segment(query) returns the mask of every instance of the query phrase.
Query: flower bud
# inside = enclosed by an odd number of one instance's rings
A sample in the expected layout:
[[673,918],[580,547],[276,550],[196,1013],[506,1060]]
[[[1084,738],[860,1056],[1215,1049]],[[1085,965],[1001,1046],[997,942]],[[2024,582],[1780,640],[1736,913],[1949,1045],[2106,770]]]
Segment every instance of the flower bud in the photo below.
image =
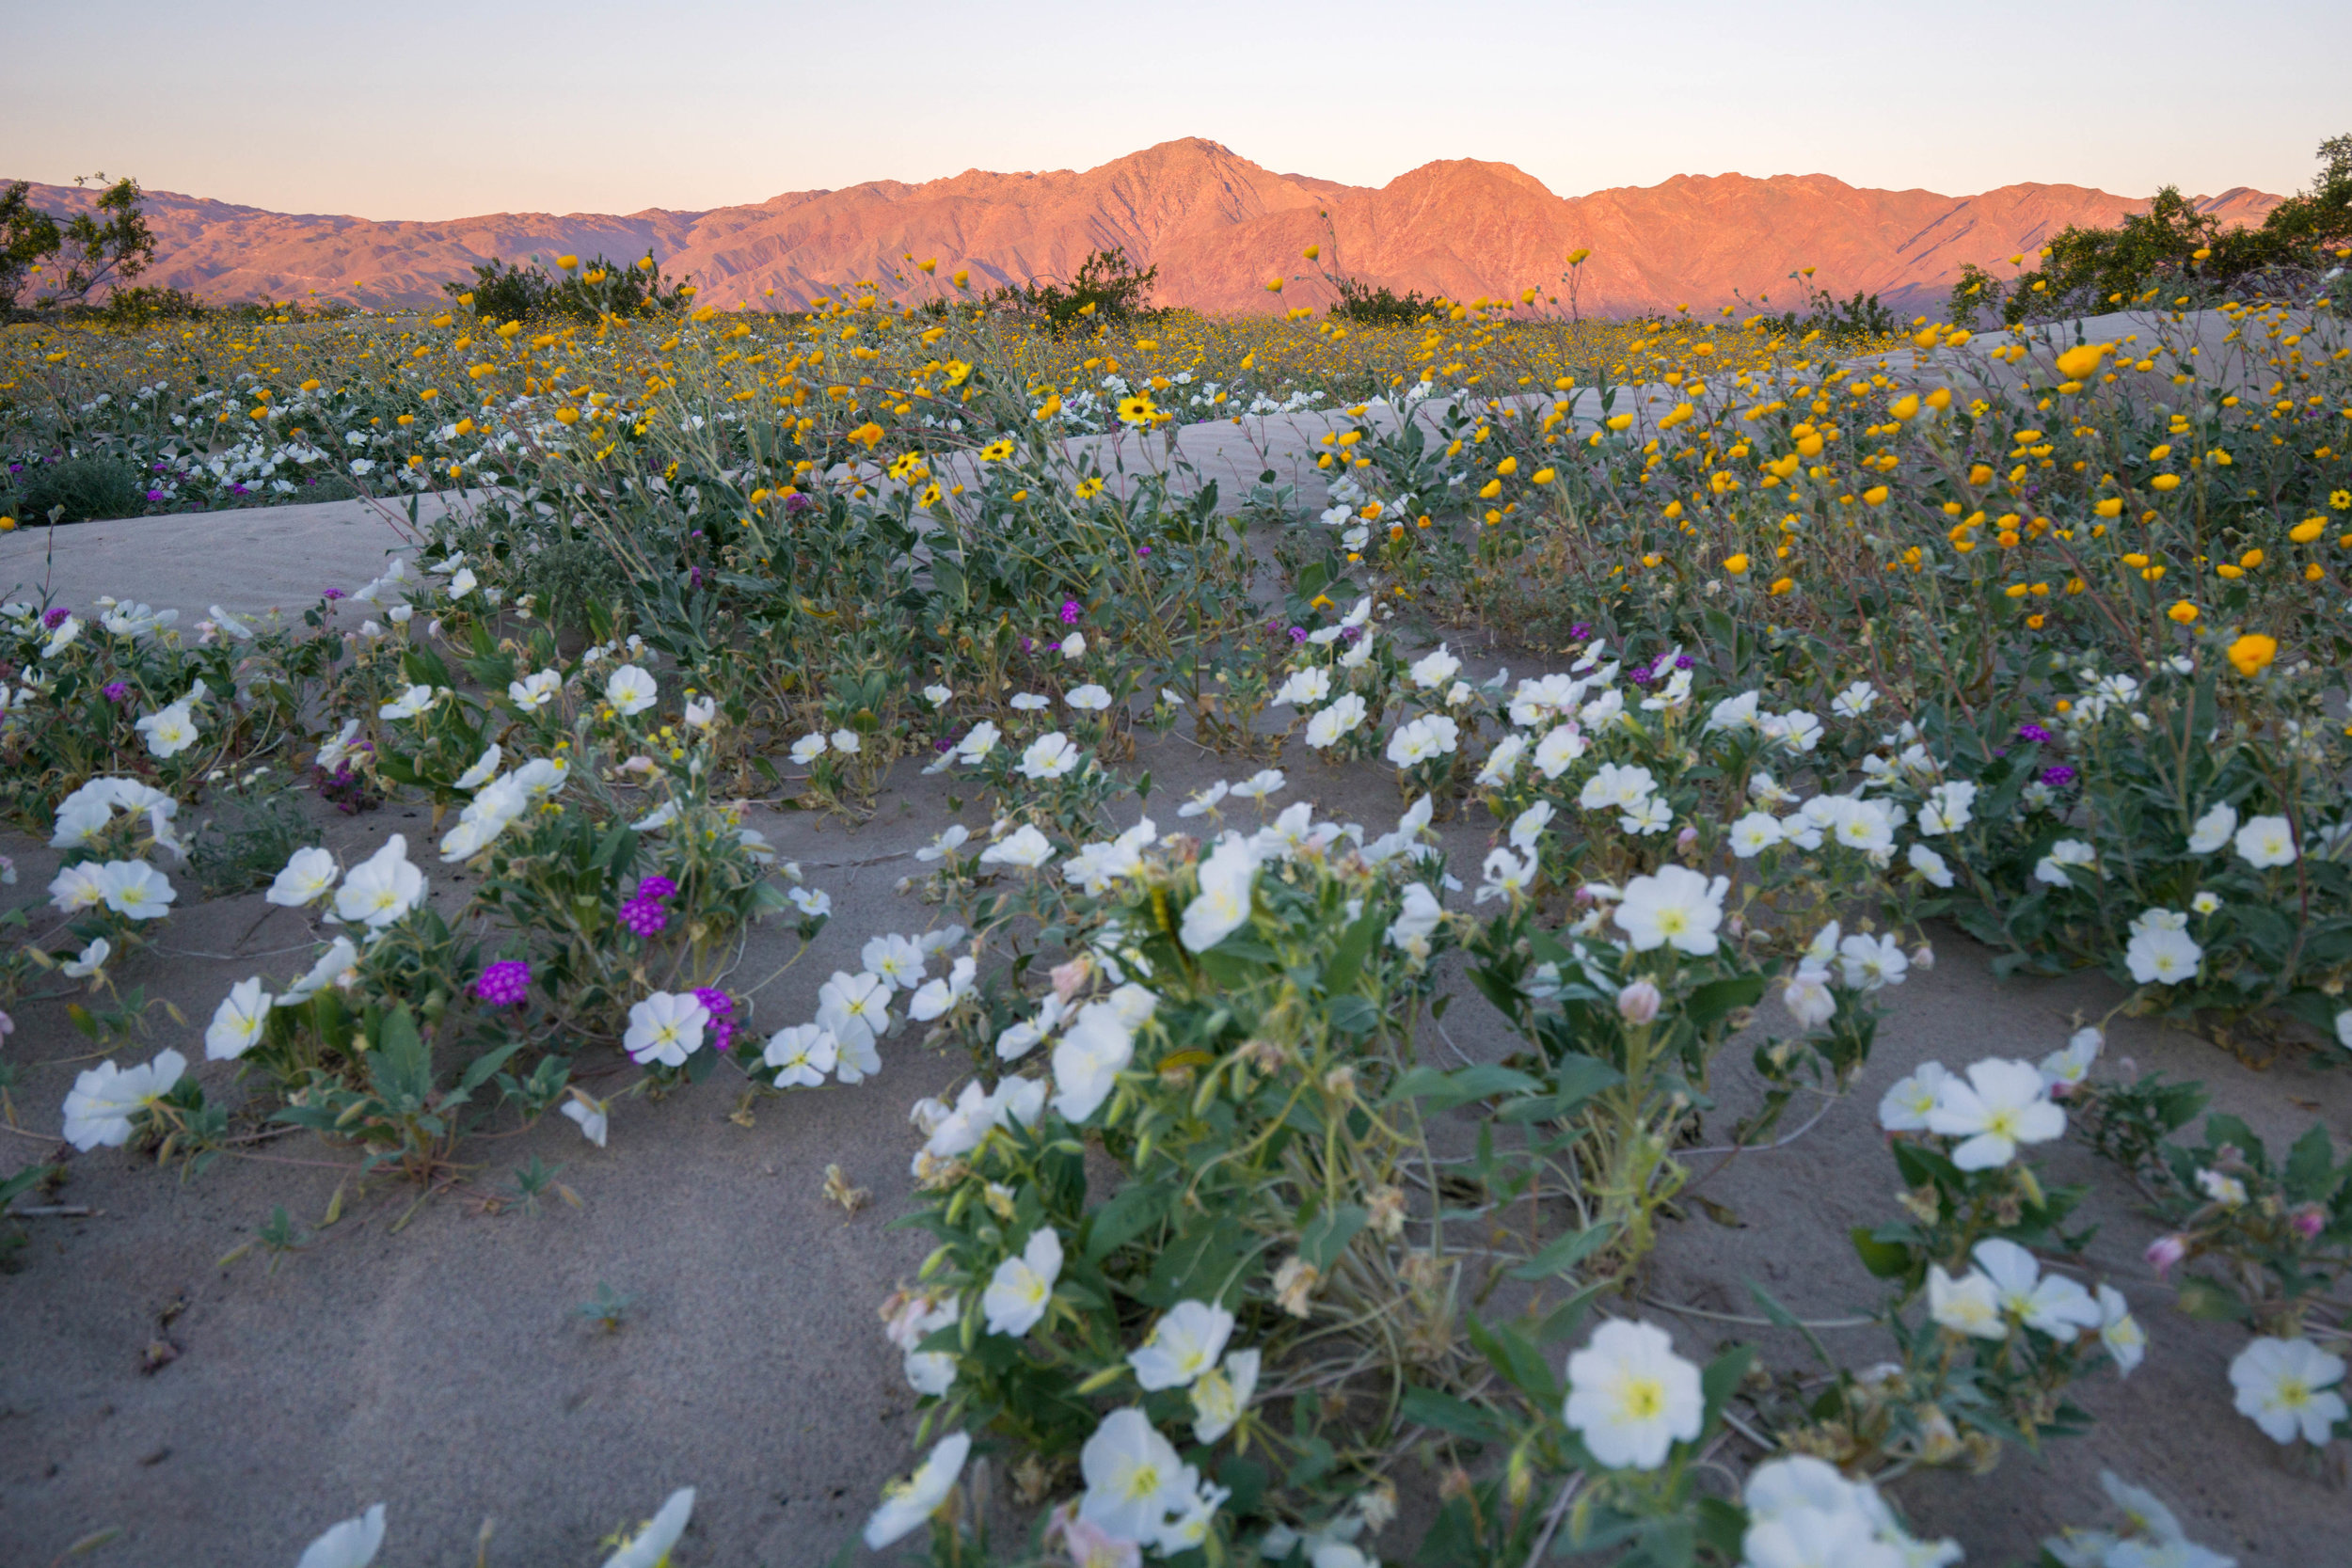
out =
[[1661,997],[1658,988],[1646,978],[1626,985],[1618,993],[1616,1003],[1621,1018],[1629,1024],[1645,1025],[1654,1021],[1661,1008]]
[[2162,1277],[2187,1254],[2186,1241],[2178,1234],[2167,1234],[2151,1243],[2144,1252],[2144,1260]]
[[2288,1223],[2300,1238],[2306,1241],[2316,1239],[2326,1227],[2326,1212],[2318,1203],[2305,1203],[2291,1212]]

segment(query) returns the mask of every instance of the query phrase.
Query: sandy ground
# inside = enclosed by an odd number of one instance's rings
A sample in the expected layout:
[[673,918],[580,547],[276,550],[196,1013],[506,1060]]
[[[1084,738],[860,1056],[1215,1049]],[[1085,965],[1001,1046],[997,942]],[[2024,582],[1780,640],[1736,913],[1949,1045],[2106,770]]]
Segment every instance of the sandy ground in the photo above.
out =
[[[760,1101],[749,1128],[728,1120],[739,1093],[726,1074],[660,1102],[620,1105],[605,1151],[555,1117],[523,1134],[471,1144],[472,1187],[429,1203],[395,1233],[415,1195],[389,1180],[347,1199],[339,1224],[321,1225],[347,1159],[306,1135],[280,1140],[183,1182],[119,1150],[73,1156],[56,1202],[96,1210],[87,1219],[34,1219],[21,1272],[0,1281],[0,1342],[9,1347],[0,1458],[0,1561],[43,1563],[93,1529],[123,1530],[92,1562],[129,1565],[291,1561],[313,1531],[378,1499],[391,1504],[394,1563],[468,1563],[484,1520],[493,1520],[492,1563],[593,1562],[598,1539],[685,1483],[703,1496],[679,1567],[826,1561],[909,1458],[914,1407],[873,1308],[921,1259],[920,1238],[886,1227],[909,1201],[907,1105],[955,1082],[961,1065],[898,1039],[878,1081]],[[2052,1161],[2059,1178],[2092,1181],[2104,1227],[2092,1253],[2145,1316],[2155,1348],[2136,1378],[2088,1387],[2096,1431],[2041,1457],[2012,1452],[1994,1479],[1921,1476],[1900,1493],[1923,1525],[1966,1542],[1974,1562],[2005,1561],[2060,1523],[2097,1513],[2102,1466],[2153,1486],[2180,1509],[2195,1537],[2253,1564],[2322,1562],[2337,1550],[2345,1500],[2231,1412],[2224,1370],[2236,1332],[2182,1318],[2137,1257],[2151,1230],[2114,1179],[2072,1148]],[[1876,1096],[1921,1059],[1959,1065],[1994,1052],[2038,1058],[2118,996],[2104,979],[1994,982],[1981,949],[1947,931],[1936,969],[1908,981],[1859,1089],[1790,1147],[1737,1160],[1700,1189],[1737,1216],[1737,1229],[1697,1216],[1667,1227],[1644,1314],[1676,1322],[1673,1307],[1752,1317],[1751,1279],[1805,1317],[1841,1318],[1876,1299],[1845,1233],[1890,1215],[1897,1180],[1874,1124]],[[922,929],[936,912],[893,889],[946,815],[946,780],[904,777],[862,827],[786,814],[763,825],[836,901],[834,921],[803,959],[757,995],[762,1033],[810,1015],[816,987],[877,931]],[[290,974],[308,956],[303,920],[249,895],[181,908],[127,980],[177,1002],[197,1024],[245,974]],[[2267,1134],[2297,1132],[2317,1114],[2342,1141],[2352,1132],[2352,1080],[2284,1065],[2255,1074],[2197,1039],[2125,1022],[2110,1053],[2205,1081]],[[88,1048],[53,1000],[24,1007],[11,1057],[24,1067],[0,1169],[53,1154],[61,1100]],[[1294,754],[1294,784],[1336,816],[1385,827],[1400,805],[1384,772],[1336,772]],[[1163,824],[1182,792],[1228,770],[1187,739],[1145,742]],[[481,1201],[536,1153],[581,1201],[491,1213]],[[272,1268],[260,1257],[220,1265],[280,1203],[315,1240]],[[1495,1018],[1471,995],[1449,1016],[1447,1047],[1489,1059],[1508,1049]],[[1785,1366],[1803,1359],[1786,1337],[1686,1315],[1676,1329],[1687,1350],[1756,1337]],[[399,810],[325,822],[328,843],[358,850],[421,821]],[[618,1333],[596,1330],[574,1311],[606,1284],[635,1300]],[[1721,1129],[1753,1095],[1739,1044],[1720,1057]],[[765,976],[798,942],[773,930],[754,941],[739,974]],[[821,1196],[830,1163],[874,1195],[853,1216]],[[14,836],[25,902],[49,876],[50,852]],[[201,1055],[200,1032],[158,1017],[151,1043]],[[1446,828],[1454,865],[1475,864],[1486,826]],[[1849,1362],[1876,1358],[1869,1332],[1828,1333]],[[180,1354],[151,1374],[142,1360],[159,1338]],[[215,1093],[233,1081],[224,1063],[199,1069]],[[438,873],[435,896],[454,903],[465,888]],[[607,1062],[599,1094],[631,1076]]]
[[[290,1563],[313,1533],[377,1500],[391,1505],[390,1564],[469,1563],[486,1519],[492,1564],[595,1562],[598,1540],[688,1483],[702,1496],[678,1567],[827,1561],[910,1457],[914,1405],[873,1308],[921,1259],[920,1238],[887,1227],[908,1203],[909,1103],[955,1083],[961,1065],[898,1040],[879,1081],[760,1101],[741,1127],[731,1079],[619,1108],[604,1151],[562,1120],[469,1146],[470,1189],[426,1204],[396,1231],[415,1195],[387,1180],[346,1195],[339,1223],[322,1223],[348,1159],[307,1135],[279,1139],[183,1182],[117,1150],[72,1156],[57,1203],[92,1209],[89,1218],[32,1218],[19,1273],[0,1279],[0,1565],[47,1563],[90,1531],[119,1528],[92,1564]],[[2137,1258],[2152,1230],[2116,1179],[2072,1147],[2050,1159],[2058,1180],[2090,1181],[2102,1228],[2090,1254],[2141,1311],[2154,1349],[2134,1379],[2088,1387],[2095,1432],[2038,1455],[2011,1452],[1994,1477],[1918,1476],[1898,1493],[1923,1528],[1959,1537],[1976,1564],[2018,1560],[2058,1524],[2101,1516],[2100,1469],[2152,1486],[2179,1510],[2193,1537],[2253,1565],[2343,1561],[2346,1494],[2232,1412],[2224,1370],[2239,1331],[2186,1320]],[[1981,948],[1945,931],[1937,968],[1907,982],[1859,1088],[1792,1146],[1735,1160],[1701,1188],[1738,1219],[1669,1225],[1643,1307],[1692,1351],[1747,1336],[1784,1366],[1804,1358],[1789,1337],[1720,1321],[1753,1315],[1751,1279],[1810,1318],[1866,1312],[1877,1298],[1846,1231],[1891,1215],[1898,1181],[1873,1118],[1878,1094],[1921,1060],[2044,1054],[2120,995],[2105,979],[1994,981]],[[307,608],[322,586],[358,587],[405,538],[358,502],[67,528],[0,539],[0,586],[47,578],[67,603],[111,592],[198,614]],[[946,817],[947,784],[903,768],[864,825],[785,813],[761,825],[834,898],[834,920],[805,956],[757,994],[760,1032],[809,1017],[817,986],[877,931],[922,929],[936,913],[893,888]],[[135,1057],[169,1044],[201,1060],[200,1024],[233,980],[294,974],[311,950],[304,920],[249,895],[199,903],[189,886],[152,951],[122,977],[179,1005],[194,1028],[162,1017]],[[2218,1102],[2280,1138],[2321,1119],[2342,1146],[2352,1139],[2352,1079],[2285,1063],[2256,1073],[2192,1037],[2124,1022],[2108,1053],[2209,1083]],[[61,1100],[90,1049],[54,999],[20,1008],[11,1125],[0,1132],[0,1172],[56,1154]],[[1378,829],[1401,808],[1386,768],[1333,772],[1294,749],[1292,794]],[[1235,499],[1266,461],[1249,428],[1187,427],[1184,449]],[[1144,745],[1164,828],[1182,792],[1241,769],[1177,737]],[[495,1212],[483,1201],[537,1154],[580,1199]],[[393,830],[421,834],[423,819],[398,807],[355,820],[322,816],[324,840],[361,854]],[[1267,443],[1313,504],[1319,417],[1296,417]],[[279,1204],[313,1239],[273,1267],[259,1255],[222,1266]],[[1451,1045],[1479,1058],[1509,1049],[1490,1012],[1471,995],[1448,1019]],[[22,834],[0,833],[24,874],[0,898],[36,905],[56,857]],[[1720,1058],[1718,1130],[1754,1097],[1741,1046]],[[634,1299],[621,1329],[606,1334],[574,1311],[605,1286]],[[740,975],[767,975],[798,943],[778,930],[754,940]],[[1454,866],[1467,874],[1486,848],[1486,823],[1447,827]],[[854,1215],[821,1196],[833,1163],[873,1196]],[[1876,1358],[1868,1331],[1826,1332],[1850,1365]],[[461,901],[465,886],[436,865],[436,897]],[[233,1092],[226,1065],[199,1069],[209,1090]],[[599,1094],[632,1076],[606,1062]],[[177,1356],[144,1371],[158,1339]]]

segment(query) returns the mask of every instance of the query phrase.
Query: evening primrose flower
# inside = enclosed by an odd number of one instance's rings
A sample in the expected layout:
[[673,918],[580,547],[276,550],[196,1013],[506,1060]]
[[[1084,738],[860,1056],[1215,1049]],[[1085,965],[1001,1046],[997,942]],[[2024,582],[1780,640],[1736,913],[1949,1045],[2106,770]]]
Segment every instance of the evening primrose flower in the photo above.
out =
[[2104,1036],[2096,1026],[2078,1029],[2070,1038],[2065,1048],[2044,1058],[2038,1069],[2047,1087],[2055,1094],[2073,1088],[2085,1081],[2104,1044]]
[[1236,797],[1263,802],[1273,794],[1281,791],[1287,784],[1286,774],[1280,768],[1263,769],[1232,787],[1232,792]]
[[859,1078],[849,1074],[853,1063],[872,1053],[873,1041],[889,1028],[890,988],[875,974],[836,971],[819,989],[816,1022],[834,1036],[842,1059],[837,1065],[844,1083],[855,1083]]
[[[1051,1062],[1056,1090],[1055,1112],[1074,1124],[1086,1121],[1110,1094],[1118,1076],[1133,1062],[1134,1028],[1110,1003],[1091,1003],[1081,1008],[1075,1021],[1055,1046]],[[998,1041],[999,1054],[1006,1054],[1005,1041]]]
[[494,741],[485,750],[481,756],[453,782],[452,787],[458,792],[471,793],[478,790],[497,775],[502,753],[502,747]]
[[1196,953],[1207,951],[1250,921],[1254,884],[1260,856],[1249,840],[1229,833],[1199,866],[1199,894],[1185,906],[1179,936],[1185,948]]
[[1064,700],[1066,705],[1080,711],[1096,712],[1106,710],[1112,705],[1112,697],[1108,689],[1096,683],[1087,683],[1066,693]]
[[1750,859],[1782,843],[1783,835],[1778,820],[1765,812],[1749,812],[1732,824],[1727,834],[1728,846],[1736,858]]
[[1331,687],[1330,671],[1319,665],[1294,671],[1270,700],[1274,705],[1295,705],[1302,708],[1323,701],[1329,693]]
[[327,985],[340,982],[358,962],[359,955],[357,946],[346,937],[339,937],[320,956],[308,972],[277,999],[276,1006],[281,1007],[296,1006],[309,1000]]
[[2140,984],[2177,984],[2196,977],[2204,950],[2183,930],[2165,927],[2146,927],[2133,933],[2123,955],[2130,974]]
[[2234,807],[2225,802],[2215,805],[2197,820],[2186,846],[2192,853],[2209,854],[2230,842],[2237,828],[2238,816]]
[[147,1064],[125,1070],[110,1060],[79,1074],[64,1103],[64,1137],[84,1153],[100,1147],[121,1147],[129,1142],[135,1119],[174,1087],[185,1071],[186,1060],[178,1051],[166,1049]]
[[1930,1060],[1890,1087],[1880,1102],[1878,1114],[1882,1129],[1890,1132],[1928,1131],[1931,1117],[1949,1073],[1940,1063]]
[[1907,859],[1911,867],[1931,885],[1941,889],[1948,889],[1954,885],[1955,878],[1947,863],[1940,853],[1923,844],[1914,844],[1909,849]]
[[167,759],[186,750],[197,741],[199,731],[189,705],[183,701],[170,705],[156,713],[140,718],[135,726],[143,736],[149,752],[157,758]]
[[915,851],[915,858],[922,863],[934,863],[945,858],[961,847],[970,837],[969,830],[961,824],[951,824],[929,844]]
[[1570,1390],[1564,1408],[1564,1418],[1597,1461],[1607,1467],[1649,1470],[1661,1467],[1675,1441],[1692,1442],[1700,1435],[1705,1403],[1698,1367],[1673,1353],[1670,1334],[1651,1324],[1613,1320],[1602,1324],[1585,1349],[1570,1355],[1566,1370]]
[[1720,876],[1712,879],[1680,865],[1667,863],[1654,875],[1635,878],[1629,882],[1613,917],[1636,951],[1649,951],[1664,945],[1700,957],[1715,953],[1728,879]]
[[1057,731],[1042,736],[1030,744],[1025,752],[1019,769],[1025,777],[1041,782],[1058,779],[1076,769],[1085,755],[1067,736]]
[[1441,643],[1439,648],[1411,665],[1408,673],[1417,687],[1424,690],[1433,689],[1452,679],[1461,669],[1461,660],[1451,654],[1446,645]]
[[575,1088],[572,1097],[561,1106],[562,1115],[575,1122],[584,1138],[599,1148],[606,1148],[609,1132],[609,1109],[605,1101],[593,1100]]
[[561,694],[563,680],[560,671],[543,670],[513,682],[508,686],[508,698],[516,708],[524,713],[534,712],[548,705]]
[[2002,1238],[1988,1238],[1972,1248],[1971,1257],[1994,1284],[2000,1307],[2010,1318],[2060,1342],[2071,1342],[2082,1330],[2097,1330],[2101,1322],[2101,1311],[2093,1297],[2075,1281],[2057,1274],[2043,1275],[2034,1256],[2025,1247]]
[[[1566,721],[1550,728],[1534,746],[1534,765],[1546,779],[1556,779],[1586,752],[1589,744],[1576,721]],[[1498,744],[1479,780],[1486,787],[1496,787],[1509,781],[1527,744],[1522,736],[1512,736]]]
[[956,958],[947,977],[930,979],[915,991],[909,1005],[909,1017],[916,1022],[927,1022],[945,1015],[972,994],[977,970],[977,960],[969,954]]
[[295,1568],[371,1568],[386,1536],[386,1505],[377,1502],[362,1515],[338,1523],[310,1543],[298,1560]]
[[1149,1392],[1188,1386],[1216,1366],[1234,1325],[1234,1314],[1212,1304],[1187,1299],[1179,1302],[1157,1321],[1145,1341],[1127,1356],[1139,1386]]
[[63,867],[53,879],[48,888],[52,906],[60,913],[69,915],[103,904],[106,898],[106,884],[99,866],[87,863]]
[[1995,1340],[2007,1338],[2010,1329],[2002,1311],[1998,1289],[1989,1276],[1974,1269],[1956,1280],[1938,1264],[1931,1264],[1929,1274],[1929,1310],[1931,1320],[1948,1331],[1964,1336]]
[[1923,836],[1935,836],[1961,832],[1970,824],[1978,785],[1966,781],[1953,781],[1939,784],[1930,791],[1919,811],[1917,830]]
[[1992,1168],[2009,1164],[2021,1145],[2045,1142],[2064,1135],[2066,1113],[2049,1100],[2040,1071],[2024,1062],[1988,1057],[1969,1066],[1964,1079],[1949,1076],[1939,1088],[1936,1104],[1927,1119],[1930,1132],[1964,1140],[1952,1152],[1953,1163],[1963,1171]]
[[640,1065],[649,1061],[672,1068],[683,1067],[690,1056],[701,1047],[711,1016],[706,1005],[691,993],[656,992],[632,1006],[623,1043],[626,1053]]
[[372,856],[350,872],[334,896],[333,916],[340,922],[363,924],[372,930],[380,930],[407,914],[424,900],[428,885],[421,872],[407,861],[405,835],[395,833]]
[[627,664],[613,672],[607,681],[604,693],[607,703],[622,717],[632,717],[653,707],[658,700],[659,690],[654,677],[636,664]]
[[397,721],[416,718],[432,706],[435,701],[435,690],[430,685],[410,685],[397,699],[379,705],[379,719]]
[[683,1488],[674,1492],[656,1514],[628,1543],[606,1560],[603,1568],[667,1568],[671,1551],[680,1540],[690,1521],[696,1496],[694,1488]]
[[1368,710],[1364,699],[1353,691],[1344,693],[1327,706],[1317,711],[1310,720],[1304,738],[1311,749],[1327,749],[1364,722]]
[[1033,1233],[1020,1256],[1000,1261],[982,1295],[981,1307],[990,1333],[1023,1337],[1045,1316],[1065,1256],[1057,1232],[1049,1225]]
[[236,1059],[251,1047],[260,1037],[274,999],[264,990],[258,975],[235,984],[218,1006],[205,1034],[206,1055],[209,1060]]
[[1219,780],[1190,795],[1178,809],[1178,816],[1183,818],[1190,818],[1212,813],[1232,788],[1226,781]]
[[1844,938],[1837,950],[1845,987],[1867,993],[1904,983],[1910,962],[1893,933],[1874,937],[1858,933]]
[[2127,1299],[2111,1285],[2102,1283],[2097,1287],[2095,1298],[2100,1314],[2097,1331],[2106,1351],[2117,1365],[2119,1376],[2127,1377],[2145,1358],[2147,1343],[2146,1333],[2132,1315]]
[[1452,719],[1441,716],[1424,716],[1401,726],[1392,735],[1386,754],[1389,761],[1400,768],[1408,768],[1453,752],[1457,745],[1458,726]]
[[1054,851],[1052,842],[1036,826],[1025,824],[1011,834],[993,845],[978,856],[980,863],[1010,865],[1033,870],[1053,857]]
[[1790,977],[1782,990],[1783,1005],[1801,1027],[1812,1028],[1825,1022],[1836,1013],[1836,1001],[1831,987],[1831,974],[1827,969],[1809,962],[1801,966]]
[[1260,1374],[1262,1355],[1256,1348],[1232,1352],[1225,1356],[1222,1366],[1205,1370],[1192,1383],[1189,1395],[1194,1412],[1193,1431],[1197,1443],[1214,1444],[1234,1427],[1251,1401]]
[[969,1452],[972,1439],[960,1432],[942,1439],[907,1481],[887,1486],[882,1501],[865,1526],[862,1537],[869,1549],[878,1551],[890,1546],[917,1528],[938,1509],[953,1489]]
[[774,1082],[778,1087],[817,1086],[837,1065],[837,1042],[830,1031],[817,1023],[802,1023],[782,1029],[770,1038],[763,1052],[762,1062],[775,1072]]
[[1645,767],[1603,763],[1580,792],[1579,802],[1583,809],[1590,811],[1627,808],[1649,798],[1656,788],[1655,778]]
[[1172,1515],[1183,1513],[1198,1488],[1197,1470],[1182,1464],[1175,1448],[1152,1425],[1140,1408],[1129,1407],[1106,1415],[1081,1449],[1080,1464],[1087,1489],[1079,1504],[1079,1516],[1121,1539],[1142,1542],[1158,1541]]
[[2234,835],[2234,847],[2239,857],[2257,869],[2269,869],[2295,863],[2298,855],[2292,826],[2287,817],[2280,816],[2263,816],[2250,818]]
[[2317,1446],[2329,1441],[2334,1426],[2347,1418],[2346,1401],[2333,1389],[2345,1378],[2346,1361],[2302,1338],[2284,1338],[2264,1336],[2252,1339],[2233,1360],[2229,1370],[2238,1412],[2253,1420],[2273,1441],[2284,1446],[2299,1437]]
[[922,982],[928,956],[919,942],[902,935],[882,934],[868,940],[861,951],[861,962],[865,971],[875,974],[893,990],[912,990]]

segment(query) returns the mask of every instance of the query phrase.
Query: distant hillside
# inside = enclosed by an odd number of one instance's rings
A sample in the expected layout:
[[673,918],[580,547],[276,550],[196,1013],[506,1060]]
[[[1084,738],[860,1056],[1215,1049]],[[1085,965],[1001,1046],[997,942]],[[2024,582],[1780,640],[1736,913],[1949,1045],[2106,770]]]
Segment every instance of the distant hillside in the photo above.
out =
[[[1690,176],[1563,199],[1513,165],[1465,160],[1429,163],[1376,189],[1270,171],[1209,140],[1167,142],[1083,172],[967,173],[914,185],[882,180],[842,190],[787,193],[758,205],[621,215],[509,214],[421,223],[278,214],[159,191],[147,206],[160,245],[145,278],[216,299],[326,297],[373,306],[428,303],[480,261],[567,253],[640,257],[650,247],[669,272],[692,275],[707,303],[799,302],[862,277],[882,277],[909,252],[993,283],[1070,277],[1091,249],[1115,245],[1160,270],[1159,302],[1218,311],[1263,310],[1327,300],[1320,279],[1275,298],[1263,286],[1273,272],[1300,273],[1302,248],[1324,238],[1327,211],[1345,271],[1371,283],[1465,299],[1552,285],[1568,249],[1590,246],[1581,305],[1598,314],[1729,303],[1733,290],[1783,293],[1789,271],[1813,265],[1817,282],[1843,294],[1863,289],[1906,310],[1941,301],[1963,261],[1991,262],[2039,244],[2069,224],[2109,226],[2145,201],[2077,186],[2021,183],[1969,197],[1856,188],[1827,176]],[[2280,198],[2242,187],[2197,202],[2233,223],[2257,223]],[[36,185],[37,204],[61,214],[88,205],[91,192]]]

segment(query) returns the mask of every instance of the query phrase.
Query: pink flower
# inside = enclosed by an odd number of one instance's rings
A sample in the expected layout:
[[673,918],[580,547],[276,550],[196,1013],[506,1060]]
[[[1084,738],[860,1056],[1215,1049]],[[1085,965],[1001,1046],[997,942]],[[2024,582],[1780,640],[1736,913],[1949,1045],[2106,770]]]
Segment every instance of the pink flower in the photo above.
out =
[[2317,1202],[2303,1204],[2289,1214],[2289,1223],[2297,1235],[2306,1241],[2316,1239],[2326,1227],[2326,1212]]
[[1618,992],[1616,1006],[1621,1017],[1626,1022],[1636,1025],[1647,1024],[1655,1020],[1661,1008],[1661,995],[1656,985],[1645,978],[1629,984]]
[[2151,1243],[2144,1252],[2144,1259],[2161,1278],[2186,1256],[2187,1246],[2185,1239],[2177,1234],[2167,1234]]

